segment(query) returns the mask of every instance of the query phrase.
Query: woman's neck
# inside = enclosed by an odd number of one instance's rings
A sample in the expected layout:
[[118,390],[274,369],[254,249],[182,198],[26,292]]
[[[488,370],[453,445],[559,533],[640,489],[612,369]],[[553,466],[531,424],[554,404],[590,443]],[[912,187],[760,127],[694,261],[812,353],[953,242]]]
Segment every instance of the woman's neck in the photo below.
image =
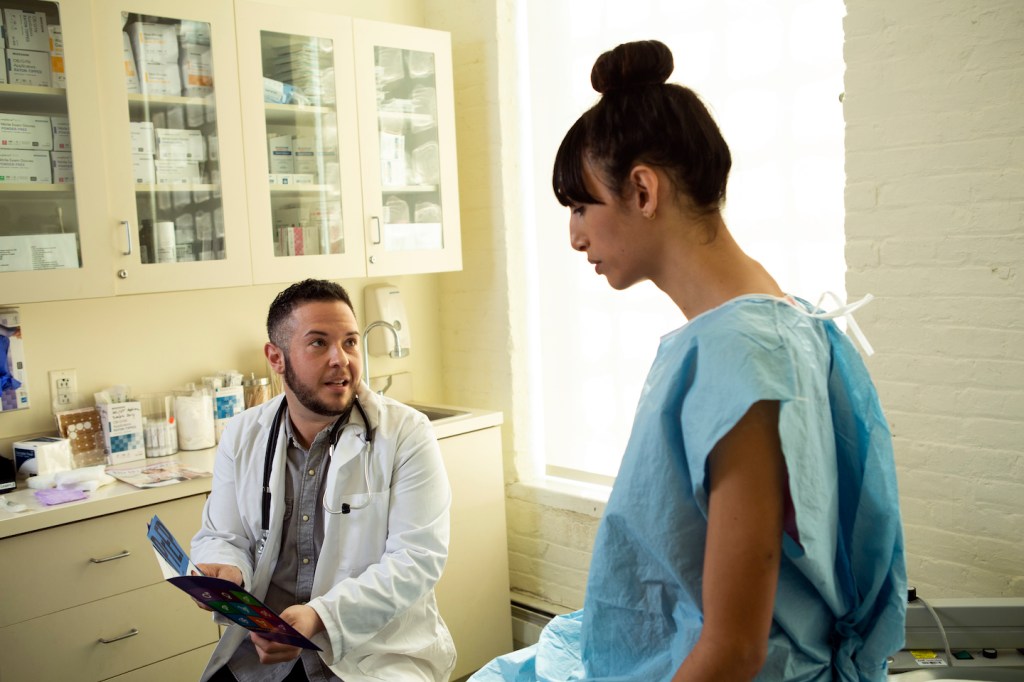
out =
[[761,264],[747,255],[735,241],[718,213],[679,228],[670,248],[665,249],[664,261],[658,273],[652,279],[657,286],[669,295],[687,319],[691,319],[728,301],[745,294],[765,294],[779,296],[784,294],[777,283]]

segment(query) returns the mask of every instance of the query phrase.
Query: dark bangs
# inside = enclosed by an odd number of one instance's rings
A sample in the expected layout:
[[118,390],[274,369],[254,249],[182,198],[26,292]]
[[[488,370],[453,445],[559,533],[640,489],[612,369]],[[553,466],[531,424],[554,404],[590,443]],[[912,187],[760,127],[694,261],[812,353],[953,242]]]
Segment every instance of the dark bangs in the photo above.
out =
[[597,204],[602,203],[587,190],[584,175],[584,161],[588,148],[587,142],[589,126],[593,110],[590,110],[578,119],[565,135],[556,154],[553,170],[552,185],[556,198],[561,205],[568,207],[574,204]]

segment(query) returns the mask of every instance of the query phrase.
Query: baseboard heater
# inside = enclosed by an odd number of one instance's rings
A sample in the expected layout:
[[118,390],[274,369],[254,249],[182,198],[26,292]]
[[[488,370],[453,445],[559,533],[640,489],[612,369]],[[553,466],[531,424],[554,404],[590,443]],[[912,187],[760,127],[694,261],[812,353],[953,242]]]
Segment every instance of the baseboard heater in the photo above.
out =
[[555,615],[520,602],[511,601],[511,611],[513,638],[513,645],[515,649],[521,649],[536,643],[539,639],[540,633],[543,628]]

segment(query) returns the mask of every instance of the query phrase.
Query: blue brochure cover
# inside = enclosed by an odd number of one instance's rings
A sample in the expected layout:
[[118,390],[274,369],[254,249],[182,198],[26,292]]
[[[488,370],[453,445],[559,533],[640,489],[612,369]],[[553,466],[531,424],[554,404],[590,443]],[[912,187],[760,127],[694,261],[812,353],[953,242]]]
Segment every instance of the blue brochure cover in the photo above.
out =
[[276,613],[239,585],[223,579],[202,575],[164,524],[155,515],[148,525],[147,536],[152,544],[167,580],[199,602],[241,626],[270,640],[298,647],[320,651],[320,648],[296,630]]

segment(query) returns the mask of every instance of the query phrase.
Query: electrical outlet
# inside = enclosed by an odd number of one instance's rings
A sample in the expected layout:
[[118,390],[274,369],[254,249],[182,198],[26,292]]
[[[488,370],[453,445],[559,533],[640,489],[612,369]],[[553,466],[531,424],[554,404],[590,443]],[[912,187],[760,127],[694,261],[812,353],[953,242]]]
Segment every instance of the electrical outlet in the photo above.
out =
[[64,370],[51,370],[49,373],[51,402],[55,410],[60,409],[72,409],[75,405],[77,398],[77,381],[76,370],[72,369]]

